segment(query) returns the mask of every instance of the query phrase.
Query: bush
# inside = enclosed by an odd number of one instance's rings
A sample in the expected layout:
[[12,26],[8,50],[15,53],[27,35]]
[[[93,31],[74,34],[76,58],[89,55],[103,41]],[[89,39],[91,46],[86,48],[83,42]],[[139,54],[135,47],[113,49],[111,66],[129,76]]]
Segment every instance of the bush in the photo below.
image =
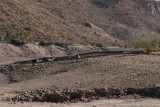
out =
[[20,45],[28,43],[23,39],[21,38],[13,38],[12,40],[11,38],[11,43],[13,44]]
[[17,45],[26,44],[28,42],[26,38],[27,38],[28,34],[29,33],[21,30],[19,30],[15,33],[14,33],[10,31],[6,31],[5,40],[6,43],[16,44]]
[[160,39],[150,39],[146,40],[140,40],[134,43],[134,47],[137,48],[144,48],[148,47],[153,48],[160,48]]
[[154,51],[150,48],[152,47],[147,46],[146,49],[145,53],[148,54],[149,54]]
[[68,44],[61,42],[60,42],[55,42],[55,45],[60,46],[64,46]]
[[149,41],[147,40],[141,40],[134,43],[134,45],[135,48],[147,48],[145,47],[149,46]]
[[51,44],[45,41],[39,41],[41,42],[37,42],[41,45],[49,45]]
[[0,40],[2,40],[2,35],[0,35]]
[[12,34],[8,31],[6,31],[6,34],[5,39],[7,43],[10,43],[13,37],[13,35],[10,35]]
[[124,47],[124,44],[120,43],[118,40],[114,40],[116,41],[112,44],[113,46]]
[[147,54],[151,53],[153,51],[158,51],[158,50],[160,47],[160,39],[150,39],[146,40],[140,40],[134,43],[134,47],[137,48],[141,48],[145,49]]
[[103,47],[104,45],[104,43],[103,42],[93,41],[94,42],[90,41],[89,40],[89,44],[93,45],[91,46]]
[[42,0],[38,0],[38,2],[42,2]]
[[52,40],[40,40],[38,43],[41,45],[50,45],[54,43]]

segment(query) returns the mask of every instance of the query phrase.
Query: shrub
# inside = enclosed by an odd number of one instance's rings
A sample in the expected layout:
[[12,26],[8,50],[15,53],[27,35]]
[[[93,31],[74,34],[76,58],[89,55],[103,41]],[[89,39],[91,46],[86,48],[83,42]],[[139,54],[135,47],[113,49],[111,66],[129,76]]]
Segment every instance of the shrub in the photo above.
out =
[[32,28],[28,27],[23,28],[27,31],[31,31],[31,29]]
[[90,41],[89,43],[93,46],[102,47],[104,46],[104,43],[103,42],[93,41],[94,42]]
[[23,39],[21,38],[13,38],[12,40],[11,38],[11,43],[13,44],[20,45],[28,43]]
[[45,41],[42,40],[38,42],[40,45],[49,45],[49,43]]
[[160,46],[160,39],[148,39],[146,40],[140,40],[134,43],[134,47],[137,48],[146,48],[148,46],[152,48],[159,48]]
[[145,48],[149,45],[149,41],[147,40],[140,40],[136,42],[135,41],[134,46],[136,48]]
[[134,47],[137,48],[144,48],[145,49],[147,54],[151,53],[153,51],[157,51],[159,50],[156,50],[160,48],[160,39],[148,39],[146,40],[140,40],[134,43]]
[[2,35],[0,35],[0,40],[2,40]]
[[151,54],[149,53],[153,52],[152,48],[148,46],[147,45],[145,53],[147,54]]
[[54,43],[52,40],[40,40],[38,43],[41,45],[50,45]]
[[13,37],[13,35],[10,35],[12,34],[8,31],[6,31],[6,34],[5,39],[7,43],[11,43],[11,41]]
[[124,47],[124,44],[120,43],[118,40],[114,40],[116,41],[112,44],[113,46]]
[[82,46],[82,44],[73,44],[73,46]]
[[55,45],[60,46],[64,46],[68,44],[61,42],[60,42],[55,42]]
[[42,0],[38,0],[38,2],[42,2]]

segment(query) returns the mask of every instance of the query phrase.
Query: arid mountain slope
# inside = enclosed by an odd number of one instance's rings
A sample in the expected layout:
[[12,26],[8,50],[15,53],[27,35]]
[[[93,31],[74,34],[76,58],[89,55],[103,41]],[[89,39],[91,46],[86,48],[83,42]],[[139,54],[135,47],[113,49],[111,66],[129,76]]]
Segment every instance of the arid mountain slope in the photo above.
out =
[[160,2],[156,2],[152,0],[111,0],[113,1],[105,0],[93,0],[95,5],[103,10],[110,21],[112,23],[104,23],[103,28],[107,32],[116,37],[117,37],[122,40],[127,41],[131,41],[131,42],[136,40],[148,38],[159,38],[160,36],[160,20],[159,22],[160,16]]
[[70,44],[97,45],[108,45],[113,44],[118,41],[128,42],[132,42],[140,39],[149,38],[160,38],[160,3],[152,0],[0,0],[0,34],[1,40],[10,43],[26,43],[39,42],[43,44],[48,43],[54,43],[61,44],[66,43]]

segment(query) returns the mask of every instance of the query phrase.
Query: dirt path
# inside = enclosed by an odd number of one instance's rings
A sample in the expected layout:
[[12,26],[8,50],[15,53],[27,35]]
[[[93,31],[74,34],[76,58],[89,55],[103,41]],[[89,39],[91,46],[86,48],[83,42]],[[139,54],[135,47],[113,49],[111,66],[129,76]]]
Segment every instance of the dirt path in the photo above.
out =
[[63,47],[52,45],[47,46],[43,46],[31,44],[26,44],[18,46],[9,44],[6,44],[0,43],[0,63],[8,61],[20,60],[27,59],[42,57],[57,56],[72,55],[84,52],[88,52],[93,51],[98,49],[99,48],[92,47],[76,46],[69,46]]
[[47,103],[29,103],[25,102],[21,103],[14,103],[8,102],[0,103],[0,106],[3,107],[160,107],[160,100],[154,99],[130,99],[126,100],[107,100],[95,101],[87,103],[79,103],[63,104]]
[[2,86],[9,83],[8,79],[4,74],[0,73],[0,86]]

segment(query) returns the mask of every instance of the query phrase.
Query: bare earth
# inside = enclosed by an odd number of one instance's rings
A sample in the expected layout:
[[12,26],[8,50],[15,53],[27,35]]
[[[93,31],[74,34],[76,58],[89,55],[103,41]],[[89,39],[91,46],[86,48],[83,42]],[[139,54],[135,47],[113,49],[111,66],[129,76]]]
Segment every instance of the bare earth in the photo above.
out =
[[[156,55],[136,55],[126,54],[112,55],[90,58],[84,59],[70,60],[51,62],[38,63],[18,64],[12,64],[12,62],[19,60],[33,59],[37,57],[52,56],[56,56],[71,55],[79,53],[86,51],[92,51],[97,49],[90,47],[81,47],[77,48],[75,47],[63,48],[54,46],[46,47],[42,47],[34,45],[25,45],[25,47],[19,47],[11,45],[5,44],[0,45],[0,50],[4,49],[0,54],[1,59],[0,72],[0,99],[2,100],[16,96],[18,94],[14,91],[22,92],[21,91],[41,89],[43,88],[52,89],[60,91],[65,89],[72,90],[82,89],[87,90],[91,90],[95,88],[99,89],[104,87],[105,89],[114,87],[117,88],[134,88],[136,89],[158,87],[160,86],[160,74],[159,70],[160,56]],[[98,101],[94,100],[88,103],[82,102],[67,104],[42,103],[20,102],[7,102],[5,101],[0,103],[0,106],[5,107],[52,107],[95,107],[93,106],[102,107],[160,107],[159,99],[153,99],[149,97],[130,95],[131,96],[122,97],[108,100],[106,99]],[[29,55],[28,51],[29,49],[31,53]]]
[[10,103],[6,102],[8,103],[4,102],[6,103],[0,103],[0,106],[3,107],[160,107],[160,100],[155,99],[153,100],[149,99],[151,100],[137,99],[139,100],[135,99],[129,99],[127,100],[107,100],[95,101],[88,103],[79,103],[63,104],[47,103],[25,103],[27,102],[23,103]]

